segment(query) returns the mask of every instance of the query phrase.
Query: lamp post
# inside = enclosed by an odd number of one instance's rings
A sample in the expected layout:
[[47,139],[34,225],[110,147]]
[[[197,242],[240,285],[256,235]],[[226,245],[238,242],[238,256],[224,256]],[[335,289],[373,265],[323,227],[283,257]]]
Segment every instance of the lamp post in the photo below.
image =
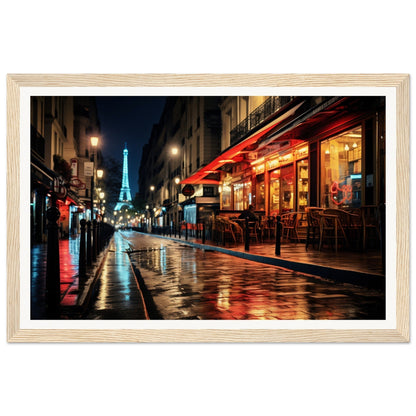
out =
[[176,146],[173,146],[170,150],[172,156],[176,157],[175,158],[179,157],[179,176],[175,177],[174,181],[176,186],[176,213],[174,214],[175,218],[175,219],[174,223],[178,225],[179,225],[181,220],[180,217],[179,206],[180,184],[181,178],[183,177],[182,172],[182,166],[181,153],[180,149]]
[[90,139],[92,151],[93,173],[92,171],[91,182],[91,220],[95,219],[94,218],[94,183],[95,163],[95,155],[96,157],[95,148],[97,147],[99,139],[97,136],[92,136]]
[[[155,186],[153,185],[150,186],[151,196],[151,207],[154,208],[154,194]],[[151,223],[151,225],[150,232],[153,226],[153,217],[152,214],[150,219]]]

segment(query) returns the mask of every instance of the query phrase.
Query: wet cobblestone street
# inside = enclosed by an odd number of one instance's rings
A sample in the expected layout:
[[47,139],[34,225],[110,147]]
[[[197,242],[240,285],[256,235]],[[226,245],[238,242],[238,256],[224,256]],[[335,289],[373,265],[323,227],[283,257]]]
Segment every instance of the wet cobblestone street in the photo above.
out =
[[348,284],[337,283],[276,267],[241,259],[217,252],[197,249],[166,239],[162,239],[129,231],[121,231],[115,234],[127,239],[132,248],[130,259],[137,275],[139,272],[159,314],[161,319],[200,319],[249,320],[253,319],[310,320],[322,320],[385,319],[385,298],[382,292]]

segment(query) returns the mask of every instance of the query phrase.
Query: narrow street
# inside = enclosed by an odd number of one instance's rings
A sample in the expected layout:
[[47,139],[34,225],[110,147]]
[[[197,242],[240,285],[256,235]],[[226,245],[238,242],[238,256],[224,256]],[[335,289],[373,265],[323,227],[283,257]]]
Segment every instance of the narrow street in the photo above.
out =
[[163,239],[130,231],[118,231],[114,237],[115,260],[107,260],[101,277],[98,297],[87,319],[121,319],[133,304],[137,304],[139,299],[125,250],[130,251],[129,256],[136,275],[141,281],[149,311],[150,319],[222,319],[226,320],[275,319],[291,320],[298,319],[385,319],[384,294],[378,291],[347,284],[338,284],[314,277],[276,267],[237,258],[213,251],[196,249],[167,239]]

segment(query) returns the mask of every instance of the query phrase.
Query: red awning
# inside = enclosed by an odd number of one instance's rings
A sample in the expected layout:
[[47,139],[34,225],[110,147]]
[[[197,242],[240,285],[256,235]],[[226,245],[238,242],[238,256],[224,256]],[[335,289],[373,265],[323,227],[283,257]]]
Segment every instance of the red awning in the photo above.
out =
[[[227,149],[211,162],[207,165],[200,169],[193,175],[180,182],[183,184],[220,184],[219,180],[209,178],[214,173],[219,173],[222,166],[228,163],[237,163],[244,160],[244,154],[253,151],[264,150],[268,147],[278,142],[288,141],[292,147],[294,143],[307,140],[309,137],[308,133],[312,127],[316,127],[324,123],[328,130],[347,122],[350,121],[360,113],[356,111],[349,112],[345,112],[346,101],[348,101],[348,97],[329,97],[320,104],[309,108],[304,112],[301,107],[306,101],[302,101],[288,110],[265,126],[234,146]],[[295,113],[300,109],[300,114]]]
[[224,164],[241,162],[244,158],[241,152],[258,142],[261,138],[280,124],[295,114],[298,109],[303,105],[305,101],[302,101],[262,128],[250,136],[234,146],[227,149],[211,162],[199,170],[191,176],[181,181],[181,184],[220,184],[219,180],[207,178],[210,174],[218,173],[220,169]]

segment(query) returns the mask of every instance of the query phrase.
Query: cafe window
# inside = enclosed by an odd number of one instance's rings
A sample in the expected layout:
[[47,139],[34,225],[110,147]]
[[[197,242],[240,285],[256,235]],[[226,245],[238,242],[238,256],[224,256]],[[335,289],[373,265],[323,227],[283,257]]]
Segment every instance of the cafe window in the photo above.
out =
[[275,215],[279,214],[280,202],[280,170],[275,170],[271,172],[270,173],[270,194],[269,192],[270,198],[269,197],[270,204],[270,215]]
[[248,208],[248,206],[252,204],[252,185],[250,180],[245,182],[239,183],[234,184],[234,210],[243,210]]
[[221,188],[222,210],[223,209],[232,209],[231,192],[231,187],[230,185],[226,185],[224,184]]
[[281,185],[281,213],[293,211],[294,201],[294,179],[293,164],[285,167],[281,168],[281,179],[280,177]]
[[362,132],[361,127],[357,127],[333,138],[321,142],[321,206],[327,208],[344,208],[361,207],[362,162]]
[[309,197],[308,199],[309,193],[309,185],[308,160],[304,159],[297,162],[297,174],[298,180],[297,187],[298,185],[297,192],[297,197],[298,195],[297,202],[298,208],[296,209],[300,212],[304,212],[306,206],[307,208]]
[[265,187],[264,174],[260,174],[262,175],[257,175],[256,180],[256,192],[255,196],[256,196],[255,206],[256,210],[265,210]]

